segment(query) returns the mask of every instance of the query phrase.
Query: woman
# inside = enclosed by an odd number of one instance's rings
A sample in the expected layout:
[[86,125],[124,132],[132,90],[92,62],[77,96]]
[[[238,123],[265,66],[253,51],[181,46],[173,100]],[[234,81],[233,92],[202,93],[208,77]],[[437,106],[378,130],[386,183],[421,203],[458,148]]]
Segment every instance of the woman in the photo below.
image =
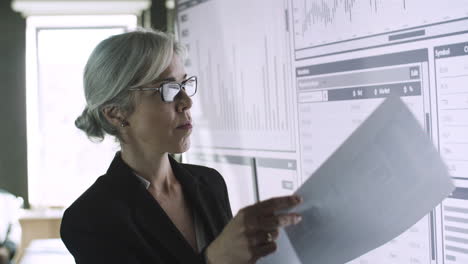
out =
[[276,248],[275,240],[278,235],[278,228],[301,221],[298,214],[274,214],[278,210],[287,209],[299,204],[300,198],[291,196],[271,199],[243,209],[232,219],[225,181],[218,172],[206,167],[177,163],[167,153],[181,153],[189,150],[192,125],[190,113],[192,102],[190,98],[197,90],[196,77],[187,76],[182,62],[184,57],[183,48],[168,35],[161,32],[139,30],[111,37],[101,42],[92,53],[85,68],[84,83],[87,106],[75,124],[91,138],[102,139],[106,133],[118,139],[121,149],[116,155],[106,174],[102,176],[66,210],[62,221],[61,232],[63,241],[78,263],[255,263],[257,259],[273,252]]

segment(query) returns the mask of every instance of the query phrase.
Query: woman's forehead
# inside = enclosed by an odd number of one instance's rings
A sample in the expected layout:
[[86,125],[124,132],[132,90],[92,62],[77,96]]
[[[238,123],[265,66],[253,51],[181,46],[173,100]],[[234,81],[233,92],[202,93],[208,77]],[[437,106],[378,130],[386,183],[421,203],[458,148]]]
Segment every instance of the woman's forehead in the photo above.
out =
[[175,54],[172,59],[170,64],[163,72],[160,76],[159,75],[158,81],[180,81],[184,80],[187,76],[184,65],[181,58],[177,55]]

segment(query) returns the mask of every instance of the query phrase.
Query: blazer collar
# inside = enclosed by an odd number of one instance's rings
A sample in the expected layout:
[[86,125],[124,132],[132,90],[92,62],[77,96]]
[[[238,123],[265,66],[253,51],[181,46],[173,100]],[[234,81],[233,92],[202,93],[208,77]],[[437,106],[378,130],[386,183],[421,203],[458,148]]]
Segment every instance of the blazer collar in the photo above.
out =
[[[164,246],[180,263],[196,263],[195,259],[199,258],[198,254],[192,248],[158,203],[146,189],[144,185],[137,177],[129,166],[123,161],[118,151],[107,172],[113,185],[117,187],[122,195],[126,196],[133,210],[136,224],[142,228],[145,233],[150,235],[152,239],[158,240],[160,245]],[[197,210],[203,222],[208,241],[213,240],[215,235],[220,231],[216,229],[216,224],[211,220],[213,213],[219,211],[212,200],[213,198],[206,189],[201,186],[198,176],[192,174],[171,157],[169,156],[170,161],[174,174],[180,183],[183,189],[185,198],[192,210]]]

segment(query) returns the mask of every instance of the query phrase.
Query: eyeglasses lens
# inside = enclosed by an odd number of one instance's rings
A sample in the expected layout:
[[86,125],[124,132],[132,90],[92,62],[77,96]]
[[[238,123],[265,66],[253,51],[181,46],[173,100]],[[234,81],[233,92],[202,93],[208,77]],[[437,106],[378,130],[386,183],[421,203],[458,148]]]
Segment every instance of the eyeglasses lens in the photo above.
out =
[[[172,102],[177,95],[180,91],[180,84],[176,83],[167,83],[162,85],[162,94],[165,102]],[[197,89],[197,82],[196,78],[192,78],[183,83],[184,90],[187,95],[188,96],[192,96],[196,93]]]
[[184,85],[184,89],[187,95],[189,96],[193,96],[196,92],[197,86],[197,82],[195,78],[194,78],[186,81]]
[[180,89],[180,88],[179,84],[175,83],[167,83],[162,86],[162,92],[164,100],[164,101],[168,102],[172,102],[177,94],[179,93]]

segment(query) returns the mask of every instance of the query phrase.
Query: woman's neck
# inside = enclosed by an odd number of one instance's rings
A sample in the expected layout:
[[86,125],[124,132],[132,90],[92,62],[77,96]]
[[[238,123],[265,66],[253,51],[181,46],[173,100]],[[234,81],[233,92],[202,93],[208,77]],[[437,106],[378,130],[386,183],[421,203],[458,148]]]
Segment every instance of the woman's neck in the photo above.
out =
[[150,188],[161,194],[168,193],[172,190],[172,186],[178,183],[173,173],[169,158],[168,153],[147,152],[124,145],[121,145],[121,156],[124,162],[137,174],[150,182]]

